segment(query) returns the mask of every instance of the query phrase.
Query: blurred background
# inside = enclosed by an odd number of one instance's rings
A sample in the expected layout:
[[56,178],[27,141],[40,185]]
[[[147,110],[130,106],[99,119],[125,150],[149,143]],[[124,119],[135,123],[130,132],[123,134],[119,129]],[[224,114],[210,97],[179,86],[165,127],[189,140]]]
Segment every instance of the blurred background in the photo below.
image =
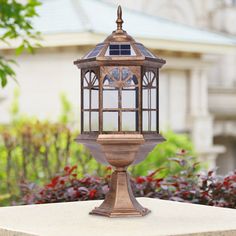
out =
[[[138,41],[142,43],[158,56],[167,60],[167,63],[160,72],[160,127],[162,131],[172,130],[176,133],[189,135],[200,161],[207,163],[208,168],[218,167],[218,174],[225,174],[236,168],[236,23],[236,0],[230,0],[91,0],[42,0],[42,5],[37,7],[37,12],[39,16],[32,19],[34,28],[41,32],[41,48],[37,49],[34,55],[23,53],[16,58],[14,51],[17,46],[17,41],[12,41],[10,46],[2,43],[0,44],[1,52],[4,56],[15,59],[19,65],[14,66],[16,73],[17,83],[10,79],[7,86],[0,92],[0,122],[5,125],[11,122],[15,107],[22,114],[44,120],[57,121],[61,114],[64,105],[64,112],[73,112],[73,120],[75,128],[79,129],[80,71],[73,65],[73,61],[81,57],[98,43],[102,42],[116,27],[116,10],[119,3],[123,9],[123,28]],[[71,108],[66,110],[66,105]]]

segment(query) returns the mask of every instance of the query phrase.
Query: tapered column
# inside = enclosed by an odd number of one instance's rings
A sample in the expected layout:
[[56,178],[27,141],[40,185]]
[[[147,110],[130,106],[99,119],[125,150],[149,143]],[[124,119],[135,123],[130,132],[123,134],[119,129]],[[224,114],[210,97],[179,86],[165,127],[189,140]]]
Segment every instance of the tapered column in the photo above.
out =
[[129,175],[126,170],[115,170],[112,175],[111,180],[110,190],[106,196],[105,200],[104,201],[101,205],[101,206],[94,209],[90,214],[95,214],[112,217],[137,216],[143,216],[149,213],[150,211],[146,208],[142,207],[135,198],[132,192]]

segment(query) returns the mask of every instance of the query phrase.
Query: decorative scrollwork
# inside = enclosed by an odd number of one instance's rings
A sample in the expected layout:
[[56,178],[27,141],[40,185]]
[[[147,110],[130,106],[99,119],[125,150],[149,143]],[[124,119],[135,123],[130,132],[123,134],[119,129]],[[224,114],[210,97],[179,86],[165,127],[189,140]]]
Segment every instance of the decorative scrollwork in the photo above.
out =
[[137,87],[137,80],[136,76],[129,70],[130,69],[125,67],[121,68],[115,67],[117,68],[113,68],[104,78],[103,83],[103,87],[110,89],[121,88],[123,89],[128,88]]

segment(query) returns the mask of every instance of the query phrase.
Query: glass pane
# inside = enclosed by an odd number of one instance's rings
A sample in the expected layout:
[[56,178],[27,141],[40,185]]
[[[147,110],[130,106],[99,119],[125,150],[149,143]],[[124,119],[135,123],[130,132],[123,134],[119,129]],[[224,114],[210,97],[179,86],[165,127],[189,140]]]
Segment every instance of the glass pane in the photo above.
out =
[[128,44],[111,44],[109,48],[109,51],[110,55],[131,55],[131,46]]
[[156,120],[156,111],[152,111],[151,114],[151,131],[156,131],[157,127],[156,126],[157,121]]
[[103,108],[118,108],[118,90],[103,90]]
[[98,117],[98,112],[91,112],[91,131],[98,131],[98,126],[99,122]]
[[111,77],[110,75],[106,75],[103,81],[104,88],[105,86],[107,90],[109,87],[107,86],[110,86],[110,89],[114,89],[114,82],[115,82]]
[[99,99],[99,91],[97,90],[91,90],[92,95],[90,96],[92,97],[91,100],[91,108],[94,109],[98,109],[99,105],[98,106],[99,102],[98,103]]
[[[143,89],[143,98],[142,102],[143,106],[143,109],[156,109],[157,99],[156,93],[156,89]],[[150,94],[151,95],[149,99],[148,94]]]
[[131,55],[131,50],[121,50],[120,53],[120,55]]
[[128,77],[128,75],[129,77],[131,73],[129,69],[127,68],[123,68],[122,71],[122,80],[126,80]]
[[121,47],[121,49],[130,49],[130,45],[128,44],[122,44]]
[[112,50],[116,49],[119,50],[120,46],[119,44],[111,44],[110,47],[111,51]]
[[118,68],[114,68],[111,73],[113,79],[115,80],[119,80],[120,78],[119,69]]
[[157,86],[157,79],[156,77],[153,79],[152,86],[155,87]]
[[156,92],[157,92],[156,89],[151,89],[151,107],[152,109],[156,109],[156,97],[157,99]]
[[147,49],[141,44],[136,44],[136,45],[144,56],[147,57],[152,57],[150,58],[154,57],[151,52]]
[[144,109],[148,109],[148,89],[143,89],[142,100],[142,105]]
[[98,79],[95,73],[93,72],[91,72],[91,83],[93,86],[94,87],[98,87],[99,83],[98,84]]
[[[98,131],[98,112],[91,112],[91,113],[87,111],[85,111],[84,114],[84,121],[83,119],[84,125],[84,131],[93,131]],[[91,130],[90,129],[90,118],[91,120]]]
[[127,78],[129,79],[126,79],[125,83],[124,87],[125,85],[124,89],[135,89],[135,86],[139,85],[138,84],[138,83],[137,79],[135,75],[132,75],[134,76]]
[[89,75],[88,71],[84,76],[83,85],[85,87],[87,87],[88,86],[90,81]]
[[142,118],[143,131],[148,131],[148,126],[149,128],[148,124],[149,122],[148,116],[148,112],[147,111],[143,111]]
[[83,115],[84,113],[83,121],[84,125],[83,123],[84,131],[90,131],[89,128],[89,112],[84,112]]
[[83,92],[83,104],[84,102],[83,106],[84,104],[84,109],[89,109],[89,100],[90,102],[89,95],[89,90],[88,89],[84,89]]
[[120,51],[118,50],[110,50],[110,55],[120,55]]
[[103,112],[103,131],[118,131],[118,112]]
[[90,51],[86,57],[87,58],[96,57],[99,53],[103,47],[104,44],[100,44],[96,45],[96,47],[91,51]]
[[156,111],[143,111],[143,116],[142,114],[143,122],[143,131],[156,131],[157,127],[156,126],[157,121],[155,120],[157,119],[156,116]]
[[122,112],[122,131],[136,131],[136,112]]
[[136,108],[136,92],[135,90],[131,90],[125,91],[127,90],[122,90],[122,108]]

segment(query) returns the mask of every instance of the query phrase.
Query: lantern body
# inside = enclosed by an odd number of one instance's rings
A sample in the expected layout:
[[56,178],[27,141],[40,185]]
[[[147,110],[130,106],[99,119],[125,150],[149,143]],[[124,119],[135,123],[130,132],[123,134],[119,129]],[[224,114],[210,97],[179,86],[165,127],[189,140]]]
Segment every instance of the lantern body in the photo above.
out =
[[81,116],[82,120],[81,125],[81,133],[87,133],[96,132],[101,134],[110,133],[159,133],[158,120],[158,116],[159,112],[158,107],[158,68],[149,68],[141,66],[132,66],[124,65],[122,66],[102,66],[97,68],[85,69],[81,69]]
[[119,7],[117,12],[118,16],[117,21],[117,30],[107,37],[104,42],[99,44],[82,58],[74,62],[81,70],[81,133],[77,139],[78,143],[83,143],[91,152],[95,159],[101,163],[112,165],[116,171],[112,174],[111,188],[103,204],[91,213],[95,214],[113,217],[118,216],[141,216],[147,214],[149,211],[141,206],[135,199],[132,194],[128,174],[126,171],[128,165],[135,164],[143,160],[156,144],[165,140],[159,133],[159,70],[165,62],[164,60],[159,58],[154,55],[140,43],[138,43],[122,29],[121,7]]

